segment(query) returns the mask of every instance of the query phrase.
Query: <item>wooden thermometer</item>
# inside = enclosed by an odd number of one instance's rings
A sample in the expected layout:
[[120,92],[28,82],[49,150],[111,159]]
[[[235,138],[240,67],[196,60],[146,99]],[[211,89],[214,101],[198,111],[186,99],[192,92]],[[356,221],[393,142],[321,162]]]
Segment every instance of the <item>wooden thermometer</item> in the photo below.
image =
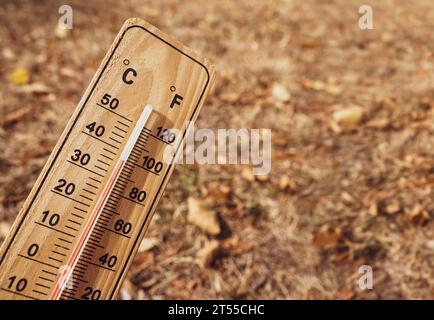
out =
[[174,167],[162,154],[169,154],[173,161],[182,145],[189,124],[196,119],[214,77],[214,68],[206,61],[150,24],[138,19],[131,19],[126,21],[64,131],[17,218],[0,251],[0,299],[114,299],[144,235]]

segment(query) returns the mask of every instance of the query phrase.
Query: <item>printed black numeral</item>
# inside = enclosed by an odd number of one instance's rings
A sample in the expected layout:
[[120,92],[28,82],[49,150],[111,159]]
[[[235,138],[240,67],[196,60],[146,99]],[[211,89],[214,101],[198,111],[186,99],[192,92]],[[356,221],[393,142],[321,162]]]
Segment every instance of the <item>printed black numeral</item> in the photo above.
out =
[[60,219],[60,215],[55,213],[52,214],[51,215],[49,210],[47,210],[42,213],[43,217],[41,222],[45,223],[47,222],[50,226],[54,227],[55,226],[59,223]]
[[102,125],[97,125],[96,121],[91,123],[86,126],[86,127],[90,133],[91,133],[95,132],[95,136],[100,137],[104,134],[105,130],[105,127]]
[[18,281],[16,276],[13,276],[8,279],[9,280],[8,289],[10,289],[20,292],[24,291],[26,287],[28,282],[27,279],[23,278],[19,280]]
[[75,148],[74,153],[71,157],[71,160],[75,162],[79,162],[83,166],[88,164],[89,163],[91,158],[89,154],[87,153],[82,153],[80,149],[76,149]]
[[153,171],[157,173],[161,172],[163,167],[163,163],[160,161],[156,161],[155,158],[147,156],[144,156],[143,159],[144,159],[143,166],[149,170]]
[[169,143],[173,143],[175,141],[176,137],[176,133],[166,128],[160,127],[155,128],[157,129],[157,136],[161,139]]
[[95,290],[91,287],[87,287],[83,290],[85,290],[85,292],[81,297],[81,299],[88,300],[99,300],[99,299],[101,295],[101,290]]
[[32,244],[28,249],[28,256],[33,257],[38,253],[39,249],[39,245],[37,244]]
[[115,98],[112,98],[110,94],[105,93],[101,100],[101,104],[108,107],[113,110],[117,108],[119,104],[119,100]]
[[98,259],[101,263],[101,265],[103,265],[107,264],[107,266],[111,268],[115,266],[118,259],[116,255],[111,256],[107,253],[106,253]]
[[138,188],[134,187],[131,191],[129,195],[130,199],[137,200],[139,202],[143,202],[145,200],[146,196],[146,192],[144,191],[140,191]]
[[59,179],[58,181],[58,185],[53,189],[61,193],[63,193],[67,195],[70,195],[74,193],[75,189],[75,184],[71,183],[69,183],[64,179]]
[[120,219],[118,220],[117,220],[114,226],[115,230],[116,231],[124,233],[122,234],[126,234],[130,233],[131,229],[132,229],[132,225],[131,223],[127,223],[121,219]]

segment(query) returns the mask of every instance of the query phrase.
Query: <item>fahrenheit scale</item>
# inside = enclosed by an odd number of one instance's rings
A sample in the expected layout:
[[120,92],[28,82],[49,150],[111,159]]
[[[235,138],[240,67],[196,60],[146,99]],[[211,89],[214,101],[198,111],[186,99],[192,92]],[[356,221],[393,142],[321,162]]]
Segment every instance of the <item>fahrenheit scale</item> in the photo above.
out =
[[164,154],[170,154],[173,161],[181,147],[189,124],[196,119],[214,77],[214,68],[204,59],[146,22],[138,19],[129,19],[125,23],[69,122],[18,216],[0,251],[0,299],[114,299],[137,250],[174,167]]

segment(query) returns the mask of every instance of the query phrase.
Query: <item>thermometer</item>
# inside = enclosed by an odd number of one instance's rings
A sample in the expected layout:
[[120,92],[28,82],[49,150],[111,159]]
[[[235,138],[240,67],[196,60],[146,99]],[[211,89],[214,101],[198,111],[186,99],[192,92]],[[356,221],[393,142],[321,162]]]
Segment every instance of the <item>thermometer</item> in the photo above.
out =
[[187,131],[196,119],[214,78],[214,68],[209,62],[145,21],[134,18],[126,21],[71,118],[23,206],[0,250],[0,299],[81,299],[92,300],[116,298],[119,290],[174,168],[175,159],[182,146]]

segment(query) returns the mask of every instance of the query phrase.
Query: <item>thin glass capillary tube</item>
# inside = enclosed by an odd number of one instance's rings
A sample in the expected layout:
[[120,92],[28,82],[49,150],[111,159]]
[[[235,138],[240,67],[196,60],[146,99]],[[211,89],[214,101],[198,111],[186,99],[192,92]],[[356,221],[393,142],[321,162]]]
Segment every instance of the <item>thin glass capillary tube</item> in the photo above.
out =
[[97,202],[77,242],[62,272],[62,274],[58,279],[49,298],[51,300],[58,300],[61,296],[74,269],[89,239],[101,213],[121,173],[123,168],[129,157],[143,129],[151,114],[153,109],[152,105],[147,104],[141,114],[116,164],[108,181],[105,185]]

